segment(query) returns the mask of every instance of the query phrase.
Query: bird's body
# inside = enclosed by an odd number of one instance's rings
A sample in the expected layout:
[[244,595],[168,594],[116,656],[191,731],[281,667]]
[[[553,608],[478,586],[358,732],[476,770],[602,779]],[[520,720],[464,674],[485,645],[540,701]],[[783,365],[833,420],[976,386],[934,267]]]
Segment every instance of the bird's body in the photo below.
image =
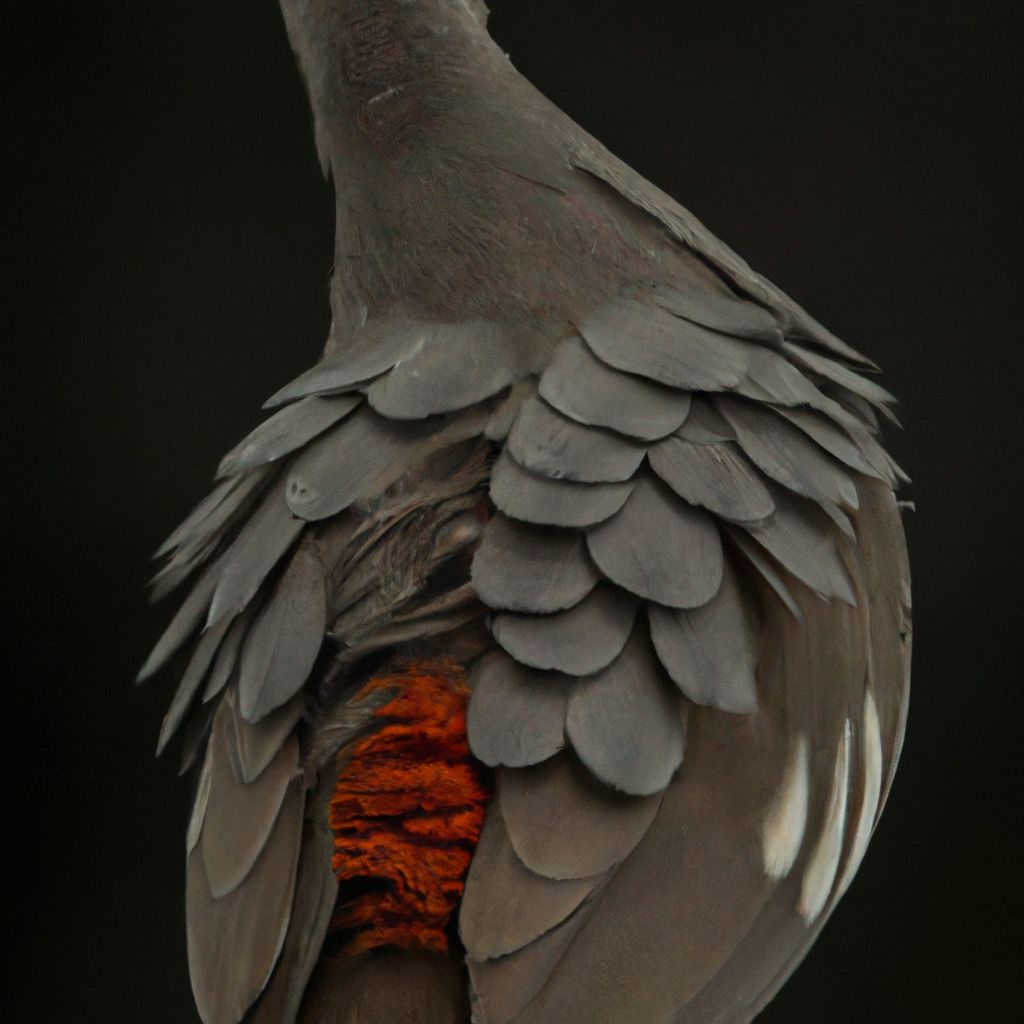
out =
[[160,743],[186,719],[186,761],[197,765],[196,802],[188,837],[189,954],[196,999],[205,1024],[398,1024],[545,1024],[738,1024],[751,1020],[794,969],[859,865],[890,784],[902,737],[909,675],[909,585],[894,487],[899,474],[875,438],[889,396],[857,372],[871,366],[717,241],[689,214],[611,155],[521,79],[487,35],[477,0],[284,0],[286,22],[314,103],[318,149],[337,186],[338,232],[330,336],[322,362],[273,397],[280,410],[224,459],[219,488],[170,539],[160,591],[197,572],[191,593],[143,672],[148,675],[204,624]]

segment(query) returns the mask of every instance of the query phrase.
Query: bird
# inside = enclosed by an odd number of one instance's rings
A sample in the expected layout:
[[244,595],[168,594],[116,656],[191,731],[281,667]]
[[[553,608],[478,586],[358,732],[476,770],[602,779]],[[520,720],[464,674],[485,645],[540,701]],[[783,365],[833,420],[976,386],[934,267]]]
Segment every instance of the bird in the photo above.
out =
[[745,263],[683,207],[623,163],[534,88],[490,36],[482,0],[282,0],[284,23],[312,104],[316,152],[336,195],[330,331],[319,362],[269,398],[267,419],[222,459],[214,488],[160,548],[155,598],[187,584],[184,599],[139,674],[143,681],[179,658],[184,670],[159,734],[159,752],[178,734],[195,790],[186,839],[187,951],[194,999],[203,1024],[744,1024],[756,1018],[800,963],[859,868],[892,784],[907,719],[911,642],[910,577],[897,490],[908,479],[881,444],[881,424],[895,420],[894,397],[873,378],[878,368]]

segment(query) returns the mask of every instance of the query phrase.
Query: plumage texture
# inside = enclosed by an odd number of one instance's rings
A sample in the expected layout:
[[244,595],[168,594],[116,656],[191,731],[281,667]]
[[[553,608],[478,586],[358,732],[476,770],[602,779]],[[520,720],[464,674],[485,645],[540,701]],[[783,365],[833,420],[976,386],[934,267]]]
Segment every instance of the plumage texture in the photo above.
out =
[[588,535],[588,549],[594,561],[606,576],[633,594],[672,607],[697,607],[707,602],[717,593],[722,577],[722,553],[720,537],[713,521],[705,512],[680,500],[660,482],[646,476],[640,478],[631,496],[616,516],[592,530]]
[[484,763],[491,766],[521,767],[542,762],[563,748],[567,702],[574,679],[563,674],[538,672],[518,663],[502,652],[493,652],[482,658],[476,669],[467,720],[469,742],[473,753]]
[[[139,676],[150,677],[191,639],[196,643],[165,723],[160,746],[183,724],[186,763],[200,766],[187,840],[188,958],[204,1024],[412,1024],[477,1024],[748,1023],[797,965],[857,869],[891,784],[905,720],[909,657],[909,578],[893,485],[904,477],[879,444],[876,411],[890,415],[890,395],[860,373],[874,366],[756,273],[681,207],[630,170],[531,89],[487,37],[478,0],[283,1],[286,23],[312,98],[320,159],[337,181],[339,240],[331,289],[332,326],[323,359],[269,400],[279,410],[224,457],[221,481],[162,547],[156,595],[192,577],[192,589]],[[367,673],[440,660],[466,668],[471,685],[464,743],[494,773],[495,791],[469,873],[459,922],[469,982],[454,955],[388,948],[354,953],[335,880],[351,881],[374,856],[340,853],[325,824],[339,775],[393,726],[377,711],[402,706],[402,678],[367,697]],[[369,805],[405,829],[387,788],[350,789],[353,835]],[[386,917],[394,864],[366,879],[372,903]],[[432,747],[412,774],[439,762]]]

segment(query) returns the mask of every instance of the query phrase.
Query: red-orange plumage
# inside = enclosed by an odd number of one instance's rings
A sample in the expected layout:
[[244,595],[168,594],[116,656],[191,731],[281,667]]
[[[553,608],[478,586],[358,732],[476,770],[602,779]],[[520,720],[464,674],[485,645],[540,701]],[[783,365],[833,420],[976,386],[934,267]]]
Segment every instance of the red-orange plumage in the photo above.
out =
[[[333,869],[341,887],[342,899],[331,926],[355,930],[345,949],[353,953],[384,945],[445,951],[448,947],[446,928],[460,897],[489,794],[478,765],[471,757],[466,736],[465,712],[468,690],[462,667],[450,659],[414,663],[402,670],[373,678],[364,688],[363,695],[394,687],[398,695],[375,712],[383,725],[356,745],[339,777],[329,807],[329,823],[334,835]],[[371,888],[344,901],[345,883],[361,883]]]

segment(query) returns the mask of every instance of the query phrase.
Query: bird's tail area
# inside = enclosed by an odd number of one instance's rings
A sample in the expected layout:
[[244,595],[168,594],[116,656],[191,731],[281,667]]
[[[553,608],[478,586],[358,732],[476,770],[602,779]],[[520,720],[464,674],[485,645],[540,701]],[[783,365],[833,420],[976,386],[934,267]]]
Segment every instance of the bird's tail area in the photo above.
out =
[[384,695],[375,715],[379,723],[344,753],[328,807],[328,822],[333,844],[332,869],[339,886],[323,954],[310,982],[299,1017],[299,1024],[465,1024],[469,1016],[461,948],[455,929],[455,915],[490,793],[489,778],[469,753],[465,717],[468,688],[461,665],[449,658],[415,661],[371,678],[356,700]]
[[323,957],[310,981],[297,1024],[467,1024],[469,1018],[464,970],[458,957],[434,952],[382,947],[357,955],[339,952]]

